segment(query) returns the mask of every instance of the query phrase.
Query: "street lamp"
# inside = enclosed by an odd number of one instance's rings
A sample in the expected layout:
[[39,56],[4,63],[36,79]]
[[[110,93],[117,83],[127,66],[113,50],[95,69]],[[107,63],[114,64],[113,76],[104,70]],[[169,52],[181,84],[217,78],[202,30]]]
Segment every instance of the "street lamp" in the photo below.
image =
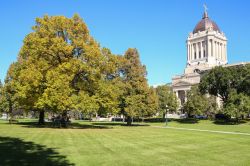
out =
[[168,109],[169,111],[168,106],[169,105],[166,105],[166,109],[165,118],[165,125],[167,126],[168,121],[167,117]]

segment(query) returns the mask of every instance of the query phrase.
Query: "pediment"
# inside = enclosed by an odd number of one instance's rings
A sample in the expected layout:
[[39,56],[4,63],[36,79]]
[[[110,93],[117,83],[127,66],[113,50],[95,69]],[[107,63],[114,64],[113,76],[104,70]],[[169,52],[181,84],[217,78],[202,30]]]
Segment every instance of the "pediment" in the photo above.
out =
[[182,86],[191,86],[192,84],[188,82],[184,81],[180,81],[172,85],[173,87]]

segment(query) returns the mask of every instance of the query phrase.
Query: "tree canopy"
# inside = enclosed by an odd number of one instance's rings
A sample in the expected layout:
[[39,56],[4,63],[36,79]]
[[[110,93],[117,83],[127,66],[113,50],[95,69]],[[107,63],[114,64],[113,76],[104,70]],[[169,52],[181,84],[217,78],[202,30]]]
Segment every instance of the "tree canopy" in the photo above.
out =
[[210,115],[214,113],[216,113],[217,108],[216,99],[214,96],[204,95],[200,93],[198,86],[193,86],[189,92],[188,90],[187,96],[187,100],[185,104],[184,105],[184,109],[187,113],[189,117],[193,116],[194,115]]
[[164,117],[167,107],[166,109],[166,104],[170,112],[174,112],[176,111],[178,107],[178,103],[176,95],[174,94],[171,88],[167,85],[162,85],[157,87],[156,86],[156,91],[158,98],[158,103],[159,111],[164,114],[163,115]]
[[148,87],[146,76],[147,74],[145,66],[141,64],[138,51],[135,49],[128,49],[124,56],[115,55],[107,48],[102,48],[98,42],[90,35],[87,27],[83,20],[76,14],[71,18],[67,18],[63,16],[46,16],[36,19],[36,24],[32,28],[33,31],[26,36],[23,42],[23,45],[19,53],[17,62],[11,65],[3,88],[9,102],[12,106],[8,108],[13,108],[13,104],[18,103],[18,107],[27,110],[31,110],[40,112],[40,116],[39,123],[44,123],[44,112],[59,113],[64,113],[70,110],[74,110],[91,115],[97,113],[101,115],[124,113],[129,119],[134,116],[145,116],[151,114],[156,110],[157,100],[154,92]]
[[127,117],[129,126],[130,124],[131,126],[132,118],[135,117],[144,117],[145,115],[149,115],[155,113],[157,109],[157,97],[152,89],[149,88],[146,77],[147,75],[146,66],[142,64],[141,64],[138,51],[135,49],[129,48],[126,52],[124,56],[124,64],[121,69],[121,73],[123,82],[125,86],[124,85],[123,95],[120,100],[121,109],[123,110],[123,114]]
[[249,106],[250,106],[249,99],[250,101],[250,94],[249,90],[250,84],[250,66],[248,63],[247,65],[243,65],[227,67],[216,67],[208,72],[202,77],[201,82],[199,86],[200,91],[202,94],[209,93],[210,95],[214,95],[221,98],[223,102],[223,107],[221,108],[221,112],[237,119],[238,122],[239,117],[244,117],[244,115],[249,114],[250,110]]

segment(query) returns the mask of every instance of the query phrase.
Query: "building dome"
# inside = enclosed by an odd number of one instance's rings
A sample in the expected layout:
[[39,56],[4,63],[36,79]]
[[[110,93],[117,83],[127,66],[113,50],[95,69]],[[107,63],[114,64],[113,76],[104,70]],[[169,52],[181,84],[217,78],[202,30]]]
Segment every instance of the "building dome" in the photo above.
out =
[[193,31],[193,33],[198,33],[200,31],[204,31],[210,29],[212,30],[221,32],[219,28],[216,23],[209,18],[207,12],[205,11],[202,19],[195,27]]

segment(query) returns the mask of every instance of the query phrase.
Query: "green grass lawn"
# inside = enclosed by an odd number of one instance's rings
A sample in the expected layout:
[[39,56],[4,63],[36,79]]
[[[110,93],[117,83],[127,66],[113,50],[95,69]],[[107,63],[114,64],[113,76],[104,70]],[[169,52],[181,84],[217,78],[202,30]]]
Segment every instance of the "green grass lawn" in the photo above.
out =
[[[186,128],[198,129],[207,130],[224,131],[235,132],[250,133],[250,121],[246,121],[242,122],[239,124],[227,124],[223,123],[219,124],[209,120],[202,120],[196,121],[192,120],[190,121],[184,120],[180,120],[176,121],[173,120],[169,122],[167,126],[171,127]],[[159,126],[165,126],[165,123],[150,123],[150,125]]]
[[[75,122],[70,128],[66,129],[51,128],[50,126],[39,128],[30,121],[23,121],[18,124],[9,124],[5,121],[0,121],[0,165],[37,165],[96,165],[122,165],[126,166],[135,165],[207,165],[223,165],[227,166],[234,165],[244,166],[250,164],[250,136],[242,135],[236,135],[191,131],[179,130],[163,128],[156,128],[149,126],[132,126],[134,127],[121,126],[120,123],[105,123]],[[208,121],[200,121],[194,124],[179,122],[170,122],[168,126],[215,130],[241,132],[250,133],[250,122],[238,125],[218,125]],[[147,125],[163,126],[163,123],[151,123]]]

